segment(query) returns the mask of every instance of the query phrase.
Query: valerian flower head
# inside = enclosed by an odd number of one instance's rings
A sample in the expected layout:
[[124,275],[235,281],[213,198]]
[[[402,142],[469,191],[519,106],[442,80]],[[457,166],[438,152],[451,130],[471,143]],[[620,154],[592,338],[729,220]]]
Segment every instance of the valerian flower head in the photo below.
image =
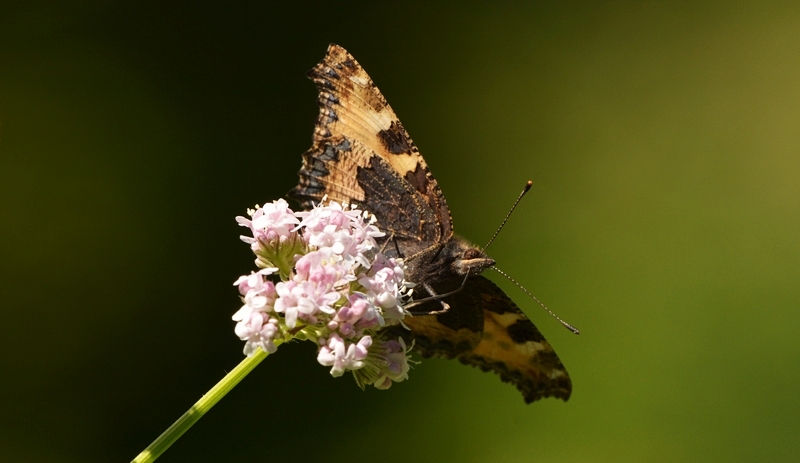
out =
[[293,212],[282,199],[247,212],[251,218],[237,217],[237,223],[250,229],[252,236],[240,237],[254,250],[259,271],[238,278],[236,283],[244,304],[234,315],[236,335],[245,342],[244,353],[251,357],[259,348],[270,354],[277,350],[277,342],[304,339],[315,341],[318,346],[317,360],[321,365],[331,367],[331,376],[338,377],[351,370],[360,386],[371,384],[382,389],[406,379],[409,366],[408,351],[402,339],[390,335],[386,328],[400,324],[407,313],[402,306],[408,301],[413,283],[406,281],[404,260],[383,256],[375,239],[384,236],[369,214],[333,201],[304,212]]

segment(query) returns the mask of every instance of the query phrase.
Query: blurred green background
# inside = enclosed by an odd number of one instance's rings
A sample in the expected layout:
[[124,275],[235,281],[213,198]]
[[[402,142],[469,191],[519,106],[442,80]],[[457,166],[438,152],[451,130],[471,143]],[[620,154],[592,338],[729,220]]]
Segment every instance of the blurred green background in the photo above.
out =
[[0,461],[128,462],[243,358],[230,316],[240,306],[232,281],[254,267],[234,218],[254,204],[281,197],[296,183],[301,153],[308,147],[317,110],[313,85],[303,74],[323,57],[328,42],[341,43],[367,69],[408,129],[446,194],[458,233],[482,244],[491,236],[526,179],[535,186],[490,251],[497,263],[583,333],[576,338],[508,283],[497,279],[551,341],[573,377],[574,394],[567,404],[552,399],[526,406],[518,392],[495,376],[448,361],[425,361],[391,391],[359,390],[350,377],[334,379],[315,361],[313,345],[288,345],[268,359],[162,457],[162,461],[582,461],[796,461],[800,452],[800,129],[800,7],[796,3],[734,2],[435,3],[126,3],[5,2],[0,11]]

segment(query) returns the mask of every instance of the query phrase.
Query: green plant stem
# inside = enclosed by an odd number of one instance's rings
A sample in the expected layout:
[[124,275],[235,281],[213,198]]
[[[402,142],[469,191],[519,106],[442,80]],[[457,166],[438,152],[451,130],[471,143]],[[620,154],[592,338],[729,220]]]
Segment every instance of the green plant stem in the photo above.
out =
[[[173,424],[131,462],[135,463],[145,463],[154,461],[223,397],[260,363],[268,354],[259,348],[253,356],[246,358],[212,388]],[[276,340],[275,345],[280,344]]]

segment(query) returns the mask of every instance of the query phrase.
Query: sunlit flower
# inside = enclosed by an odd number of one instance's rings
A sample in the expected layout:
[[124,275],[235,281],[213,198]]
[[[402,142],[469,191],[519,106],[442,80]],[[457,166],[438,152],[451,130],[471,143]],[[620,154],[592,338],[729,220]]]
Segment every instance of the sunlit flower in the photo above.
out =
[[267,312],[272,311],[276,296],[275,285],[270,281],[264,278],[278,270],[275,268],[267,268],[241,277],[234,282],[243,298],[244,305],[231,317],[236,321],[241,321],[249,317],[252,312]]
[[372,338],[369,336],[362,337],[357,343],[353,342],[347,343],[338,334],[332,334],[319,350],[317,359],[320,364],[324,366],[332,366],[331,371],[331,375],[335,377],[341,376],[345,370],[358,370],[364,366],[363,360],[367,358],[368,353],[368,349],[372,343]]
[[269,353],[273,353],[278,349],[274,342],[275,338],[279,331],[279,321],[275,318],[268,318],[265,313],[253,312],[246,318],[238,323],[235,328],[235,333],[242,340],[246,341],[244,351],[245,355],[251,356],[258,347]]

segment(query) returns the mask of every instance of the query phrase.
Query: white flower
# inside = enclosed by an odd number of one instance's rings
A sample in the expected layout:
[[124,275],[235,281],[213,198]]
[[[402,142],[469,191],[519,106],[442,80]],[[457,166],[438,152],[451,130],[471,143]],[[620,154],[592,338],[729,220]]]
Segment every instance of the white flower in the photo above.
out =
[[363,360],[368,357],[368,349],[372,343],[372,338],[369,336],[364,336],[356,343],[347,343],[340,337],[336,334],[331,335],[326,344],[321,347],[318,354],[318,362],[324,366],[332,366],[330,373],[335,377],[341,376],[345,370],[356,370],[362,368],[364,364]]
[[274,340],[279,331],[278,320],[274,318],[266,318],[264,313],[255,312],[251,313],[249,317],[241,321],[236,325],[235,332],[240,339],[246,341],[244,349],[244,354],[248,356],[252,356],[256,349],[260,347],[267,353],[274,353],[277,349]]
[[245,304],[233,315],[232,320],[239,321],[249,317],[252,312],[267,312],[271,311],[276,297],[276,293],[274,285],[271,281],[265,280],[264,277],[273,273],[278,270],[275,268],[267,268],[236,279],[234,285],[238,286],[240,292],[244,297]]

